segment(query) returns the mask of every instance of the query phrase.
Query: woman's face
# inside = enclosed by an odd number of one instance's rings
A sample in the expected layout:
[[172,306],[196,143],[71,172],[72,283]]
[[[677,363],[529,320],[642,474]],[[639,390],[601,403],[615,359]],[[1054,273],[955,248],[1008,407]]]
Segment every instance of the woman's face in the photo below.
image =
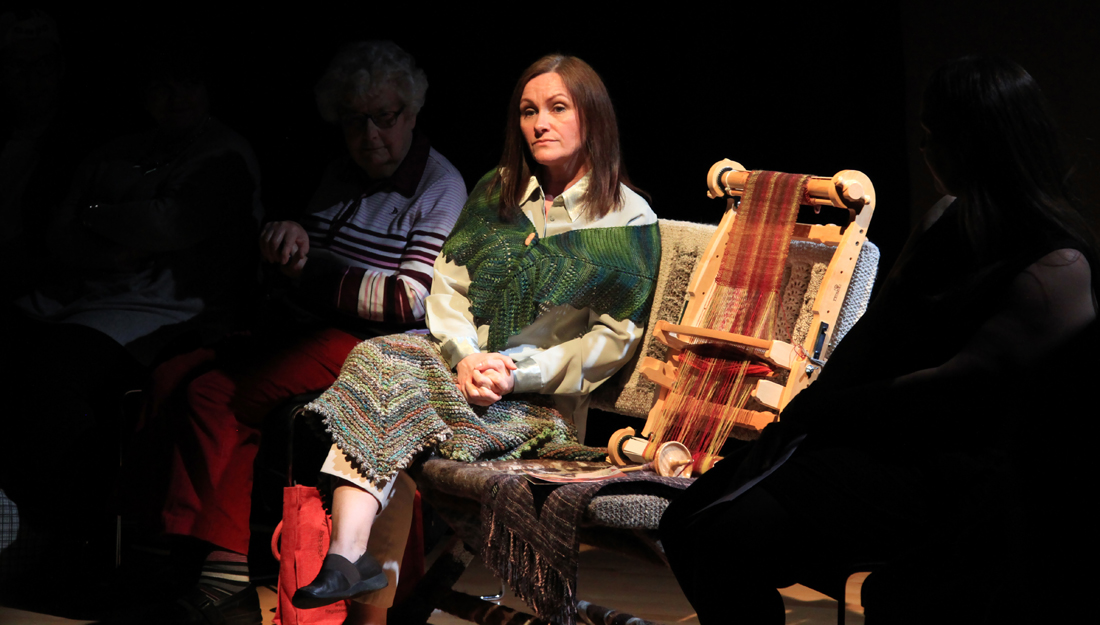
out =
[[392,175],[407,154],[411,146],[416,117],[391,88],[383,88],[378,92],[359,99],[346,101],[342,107],[341,122],[348,152],[355,163],[367,173],[370,178],[384,178]]
[[535,161],[552,172],[567,173],[582,168],[587,169],[583,147],[584,135],[579,116],[571,96],[558,74],[550,72],[536,76],[526,84],[520,102],[520,120],[521,128],[531,154]]

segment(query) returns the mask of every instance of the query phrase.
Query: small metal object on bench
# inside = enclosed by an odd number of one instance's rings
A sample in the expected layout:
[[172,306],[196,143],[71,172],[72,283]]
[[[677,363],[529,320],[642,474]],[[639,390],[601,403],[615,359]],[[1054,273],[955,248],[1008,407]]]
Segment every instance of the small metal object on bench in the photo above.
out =
[[501,582],[499,587],[499,591],[495,594],[491,595],[481,595],[480,598],[481,600],[493,602],[498,601],[503,598],[506,592],[505,584]]

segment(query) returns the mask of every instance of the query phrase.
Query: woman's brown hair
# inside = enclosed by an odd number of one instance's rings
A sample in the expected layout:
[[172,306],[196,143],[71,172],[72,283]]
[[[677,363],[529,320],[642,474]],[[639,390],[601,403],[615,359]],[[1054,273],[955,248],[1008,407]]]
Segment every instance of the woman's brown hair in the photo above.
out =
[[531,156],[520,127],[520,103],[524,89],[530,80],[545,73],[555,73],[560,76],[578,112],[584,140],[582,145],[590,169],[588,185],[583,197],[587,218],[596,219],[622,207],[621,184],[637,191],[630,182],[621,160],[617,120],[609,95],[601,78],[587,63],[577,57],[559,54],[552,54],[540,58],[523,72],[516,85],[508,107],[503,153],[499,165],[500,177],[494,179],[489,188],[490,194],[498,183],[501,187],[499,211],[502,220],[510,220],[521,203],[531,175],[539,167]]

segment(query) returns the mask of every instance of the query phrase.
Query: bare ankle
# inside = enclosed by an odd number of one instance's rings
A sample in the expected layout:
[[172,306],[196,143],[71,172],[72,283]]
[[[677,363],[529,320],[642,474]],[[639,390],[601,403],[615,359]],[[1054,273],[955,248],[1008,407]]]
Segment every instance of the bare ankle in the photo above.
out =
[[342,556],[352,562],[356,562],[366,551],[365,545],[361,547],[350,542],[338,541],[331,541],[328,553]]

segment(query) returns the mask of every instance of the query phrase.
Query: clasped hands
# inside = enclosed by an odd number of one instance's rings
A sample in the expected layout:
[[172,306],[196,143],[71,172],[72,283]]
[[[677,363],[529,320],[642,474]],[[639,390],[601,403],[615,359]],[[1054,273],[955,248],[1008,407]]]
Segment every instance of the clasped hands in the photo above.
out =
[[291,278],[299,278],[305,265],[310,247],[308,235],[302,226],[293,221],[268,222],[262,230],[259,241],[261,256],[265,261],[278,265],[281,272]]
[[500,400],[502,396],[511,392],[514,387],[514,379],[511,372],[517,368],[511,357],[498,353],[476,353],[465,357],[456,365],[457,383],[460,391],[471,405],[488,406]]

